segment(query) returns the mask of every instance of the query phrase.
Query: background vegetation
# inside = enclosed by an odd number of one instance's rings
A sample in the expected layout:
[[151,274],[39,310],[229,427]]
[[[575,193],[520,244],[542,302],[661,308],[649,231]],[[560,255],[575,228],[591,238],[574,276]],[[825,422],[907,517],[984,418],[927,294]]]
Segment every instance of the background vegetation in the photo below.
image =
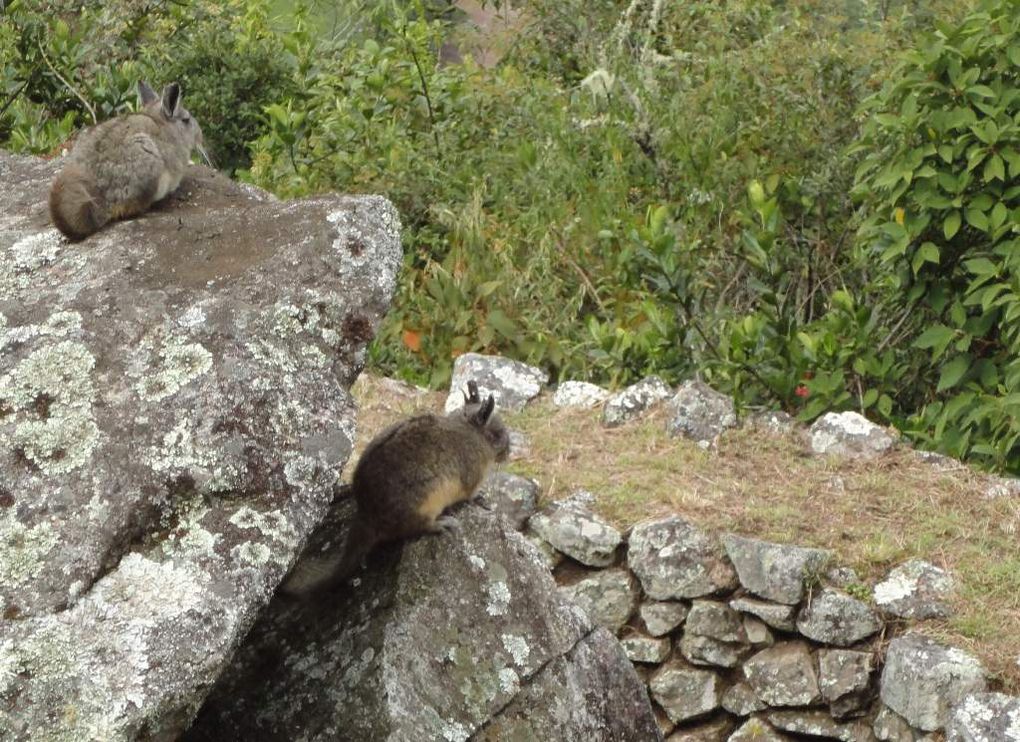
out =
[[527,0],[513,44],[497,65],[441,61],[442,46],[460,33],[457,14],[441,2],[383,0],[303,5],[263,0],[126,0],[13,2],[2,13],[0,36],[0,146],[21,152],[50,153],[79,127],[131,107],[135,79],[180,80],[220,167],[286,197],[326,190],[385,192],[404,215],[405,269],[400,295],[371,353],[380,371],[437,386],[447,381],[454,356],[465,351],[499,352],[542,365],[556,376],[620,385],[654,372],[674,381],[697,374],[747,406],[780,406],[808,419],[830,409],[857,409],[929,446],[1020,473],[1020,249],[1020,146],[1020,4],[1004,0],[974,2],[763,0]]

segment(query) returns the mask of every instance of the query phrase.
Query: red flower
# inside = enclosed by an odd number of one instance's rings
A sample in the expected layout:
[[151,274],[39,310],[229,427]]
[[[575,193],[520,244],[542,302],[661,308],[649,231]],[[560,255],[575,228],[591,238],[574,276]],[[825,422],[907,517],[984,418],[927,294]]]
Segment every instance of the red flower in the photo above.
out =
[[797,386],[794,392],[795,395],[802,398],[806,398],[809,396],[810,392],[808,388],[802,384]]

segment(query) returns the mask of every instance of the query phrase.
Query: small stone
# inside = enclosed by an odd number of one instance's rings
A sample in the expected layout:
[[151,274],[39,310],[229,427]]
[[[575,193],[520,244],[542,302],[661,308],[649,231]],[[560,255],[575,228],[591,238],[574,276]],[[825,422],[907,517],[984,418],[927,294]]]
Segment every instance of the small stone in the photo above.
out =
[[872,608],[847,594],[830,588],[823,588],[801,611],[797,620],[797,630],[808,638],[821,643],[842,646],[849,646],[878,632],[882,625],[880,619]]
[[961,703],[952,709],[946,731],[948,742],[1020,742],[1020,697],[1010,696],[999,693],[978,693],[965,697]]
[[634,527],[629,538],[628,562],[649,597],[658,600],[700,597],[732,589],[736,586],[736,574],[715,541],[699,529],[681,518],[675,516],[665,519],[641,523]]
[[759,596],[773,601],[790,605],[796,605],[803,597],[805,579],[821,573],[825,565],[831,558],[831,551],[778,544],[727,534],[722,537],[725,549],[737,572],[740,582],[745,588]]
[[666,660],[670,653],[671,643],[669,638],[656,638],[639,635],[631,635],[619,640],[631,662],[638,663],[652,663],[657,664]]
[[799,641],[778,644],[760,651],[744,663],[743,669],[745,677],[759,699],[770,706],[799,706],[810,705],[819,699],[820,691],[812,657],[807,643]]
[[672,735],[667,738],[666,742],[716,742],[727,739],[729,735],[734,729],[735,723],[730,717],[720,716],[694,726],[685,726],[681,729],[676,729]]
[[656,704],[652,704],[653,712],[657,726],[662,736],[665,737],[671,732],[672,732],[676,725],[671,721],[666,713],[661,707]]
[[860,579],[855,570],[849,567],[841,566],[830,568],[825,574],[825,579],[828,584],[835,587],[845,589],[853,585],[860,585]]
[[750,651],[750,645],[724,642],[709,637],[694,635],[685,631],[679,643],[680,654],[693,664],[704,666],[713,666],[729,668],[736,667],[740,662]]
[[531,452],[531,447],[530,438],[520,430],[508,429],[509,448],[508,457],[508,461],[518,461],[530,458]]
[[759,718],[755,717],[748,720],[732,735],[728,738],[728,742],[784,742],[790,738],[777,732],[767,723]]
[[796,428],[797,424],[795,419],[786,412],[773,410],[769,410],[754,415],[750,420],[751,425],[756,428],[767,431],[774,434],[784,434],[789,432]]
[[849,411],[840,413],[827,413],[817,420],[810,428],[810,438],[812,451],[817,454],[832,454],[854,458],[871,458],[880,454],[892,447],[894,440],[885,429],[869,421],[859,413]]
[[712,389],[701,381],[690,380],[683,383],[669,402],[669,417],[666,424],[667,433],[674,437],[683,437],[694,441],[704,448],[714,445],[723,431],[736,426],[736,420],[733,399]]
[[672,663],[662,667],[652,678],[649,685],[652,697],[667,713],[671,721],[678,724],[710,713],[719,707],[721,678],[712,671],[694,668],[678,663]]
[[727,689],[722,697],[721,704],[724,709],[737,716],[745,717],[767,708],[766,704],[758,698],[749,684],[741,681]]
[[820,710],[797,710],[768,712],[768,719],[773,726],[792,733],[842,740],[844,742],[867,742],[874,739],[873,731],[867,723],[862,720],[851,722],[837,722],[827,712]]
[[671,601],[663,602],[655,601],[642,603],[639,609],[639,614],[649,634],[656,637],[668,634],[683,622],[687,615],[689,610],[688,606],[683,603]]
[[877,739],[889,742],[914,742],[920,735],[916,733],[904,719],[883,704],[879,703],[880,707],[873,724],[873,731]]
[[558,550],[587,566],[601,567],[613,564],[616,550],[622,540],[620,532],[603,519],[575,501],[567,501],[554,504],[532,517],[529,522],[530,528]]
[[743,620],[744,631],[748,642],[753,645],[770,645],[774,643],[774,638],[770,630],[764,622],[756,618],[749,616],[745,616]]
[[853,694],[862,694],[868,689],[872,668],[872,653],[840,649],[823,649],[818,652],[819,668],[819,686],[824,700],[831,703]]
[[658,376],[650,376],[610,396],[604,403],[602,417],[602,424],[607,427],[616,427],[637,418],[654,405],[670,397],[672,391]]
[[594,572],[591,576],[571,585],[559,587],[561,591],[586,611],[593,623],[604,627],[615,633],[624,625],[633,613],[637,600],[637,591],[628,572],[622,569],[608,569]]
[[483,505],[492,511],[504,515],[518,531],[535,512],[540,488],[536,480],[501,471],[497,471],[490,474],[479,488],[476,495]]
[[949,712],[969,695],[986,691],[987,687],[986,674],[979,661],[960,649],[945,646],[918,634],[910,633],[892,640],[888,647],[880,683],[880,695],[883,702],[893,711],[904,718],[909,725],[924,731],[935,731],[944,727],[949,719]]
[[445,410],[448,414],[464,405],[463,391],[471,379],[478,384],[479,393],[483,399],[490,394],[495,398],[497,410],[510,411],[520,411],[532,399],[540,393],[548,381],[548,375],[540,369],[517,361],[499,356],[465,353],[455,360],[450,389],[445,405]]
[[697,600],[693,602],[685,624],[685,634],[692,635],[704,636],[726,642],[746,642],[747,640],[740,614],[724,603],[706,600]]
[[609,397],[609,392],[601,387],[587,382],[573,381],[565,381],[560,384],[553,395],[553,403],[558,407],[569,407],[592,408],[604,402]]
[[738,611],[754,615],[773,628],[778,630],[791,632],[796,630],[795,619],[797,609],[795,605],[787,605],[762,601],[744,597],[729,601],[730,607]]
[[546,541],[540,537],[534,534],[524,534],[529,542],[535,546],[547,570],[551,571],[564,560],[564,556],[556,550]]
[[988,484],[984,492],[985,499],[994,499],[1008,497],[1015,497],[1020,496],[1020,479],[1015,478],[997,477],[990,477]]
[[947,618],[951,613],[949,601],[954,589],[953,580],[945,570],[922,560],[911,560],[891,571],[885,580],[877,584],[874,589],[875,602],[881,610],[893,616],[914,619]]
[[961,462],[948,456],[931,451],[915,450],[914,453],[915,458],[921,462],[932,466],[940,470],[954,469],[962,466]]

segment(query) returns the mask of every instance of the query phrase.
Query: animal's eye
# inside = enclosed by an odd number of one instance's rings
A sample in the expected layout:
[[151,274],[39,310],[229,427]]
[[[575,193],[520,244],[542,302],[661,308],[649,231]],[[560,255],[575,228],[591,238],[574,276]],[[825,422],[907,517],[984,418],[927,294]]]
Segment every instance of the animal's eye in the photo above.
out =
[[191,121],[191,117],[189,116],[184,116],[183,118],[182,116],[182,121],[186,124],[190,123]]

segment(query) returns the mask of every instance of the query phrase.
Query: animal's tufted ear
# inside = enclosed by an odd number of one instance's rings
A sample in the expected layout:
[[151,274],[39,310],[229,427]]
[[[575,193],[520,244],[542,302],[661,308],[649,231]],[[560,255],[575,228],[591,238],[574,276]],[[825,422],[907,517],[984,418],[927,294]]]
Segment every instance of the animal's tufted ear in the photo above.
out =
[[473,380],[469,380],[467,383],[467,393],[463,393],[464,395],[465,404],[476,404],[480,402],[480,398],[477,383]]
[[485,401],[477,412],[471,418],[472,423],[480,427],[484,427],[494,411],[495,403],[493,396],[491,394]]
[[137,84],[137,90],[140,101],[143,107],[159,100],[159,97],[153,89],[144,80],[140,80]]
[[174,82],[166,86],[163,91],[162,98],[162,113],[168,119],[173,119],[180,107],[181,101],[180,87],[178,83]]

